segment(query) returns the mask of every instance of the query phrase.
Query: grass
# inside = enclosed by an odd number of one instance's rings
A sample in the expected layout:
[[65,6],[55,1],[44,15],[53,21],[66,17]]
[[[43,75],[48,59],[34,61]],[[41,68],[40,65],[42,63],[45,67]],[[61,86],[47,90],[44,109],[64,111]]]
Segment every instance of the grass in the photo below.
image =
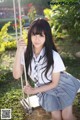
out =
[[80,79],[80,58],[78,58],[75,56],[76,52],[80,51],[80,43],[76,43],[71,41],[72,40],[68,40],[62,41],[61,40],[57,42],[58,49],[60,54],[63,59],[64,63],[66,67],[66,70],[73,75],[79,79]]
[[[10,120],[28,120],[29,117],[30,120],[34,120],[34,115],[30,117],[31,116],[26,115],[23,110],[19,101],[20,101],[22,97],[22,93],[21,88],[20,80],[14,80],[13,76],[12,75],[12,68],[14,59],[15,51],[7,51],[1,55],[0,64],[0,109],[5,108],[13,109],[12,110],[12,119]],[[62,57],[66,67],[66,70],[70,73],[76,77],[80,79],[80,58],[76,58],[75,55],[76,52],[79,51],[80,51],[80,45],[76,43],[72,43],[72,42],[68,40],[69,41],[58,41],[57,43],[59,51]],[[74,111],[78,119],[79,120],[80,118],[80,114],[79,109],[80,111],[80,105],[78,103],[78,97],[80,97],[80,93],[76,98],[74,104]],[[35,114],[35,120],[40,120],[40,115],[36,113]],[[47,113],[44,113],[45,118],[44,119],[44,120],[48,120],[49,119],[49,115],[48,117]],[[42,113],[41,115],[41,120],[42,118]],[[39,112],[39,110],[36,111]]]

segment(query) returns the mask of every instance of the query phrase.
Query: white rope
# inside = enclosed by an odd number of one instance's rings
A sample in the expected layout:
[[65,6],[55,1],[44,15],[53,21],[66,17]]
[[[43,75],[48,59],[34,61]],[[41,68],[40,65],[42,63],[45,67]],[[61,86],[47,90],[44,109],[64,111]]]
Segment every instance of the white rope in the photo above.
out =
[[20,5],[21,1],[22,0],[18,0],[18,6],[19,12],[19,16],[20,28],[20,37],[22,37],[22,24],[21,11],[21,3]]
[[[21,0],[18,0],[18,4],[19,12],[20,20],[19,18],[20,26],[20,37],[22,37],[22,24],[21,11],[21,5],[20,4]],[[29,86],[27,79],[26,69],[25,64],[25,59],[23,54],[24,67],[25,80],[27,86],[28,84]]]
[[[17,30],[16,8],[15,8],[15,0],[13,0],[13,8],[14,8],[15,32],[16,33],[16,42],[18,40],[18,32],[17,32],[18,30]],[[20,3],[22,1],[18,0],[19,16],[20,17],[19,22],[20,22],[20,37],[22,37],[22,19],[21,19],[21,6]],[[26,85],[29,85],[27,80],[26,67],[25,67],[25,60],[23,56],[23,59],[24,59],[24,75],[25,75],[25,82],[26,82]],[[23,80],[21,75],[21,86],[22,86],[22,94],[23,94],[23,98],[26,98],[24,97],[24,91],[23,91]],[[29,106],[31,108],[31,106],[30,106],[30,99],[29,99],[29,95],[27,94],[27,97],[28,97],[28,103],[29,103]],[[23,55],[24,56],[24,55]]]
[[16,42],[18,39],[18,35],[17,37],[18,34],[17,25],[16,12],[15,4],[15,0],[13,0],[13,5],[14,11],[14,15],[15,27],[16,38]]
[[[24,66],[24,72],[26,85],[30,85],[29,84],[27,80],[26,68],[25,61],[24,57],[23,56]],[[28,102],[30,107],[31,107],[30,103],[29,94],[27,94]]]
[[[16,7],[15,0],[13,0],[13,4],[14,12],[14,17],[15,25],[15,29],[16,39],[17,45],[18,43],[18,34],[17,23],[16,14],[16,10],[15,5]],[[23,86],[23,82],[22,77],[21,75],[21,80],[22,92],[23,97],[24,99],[24,95]]]

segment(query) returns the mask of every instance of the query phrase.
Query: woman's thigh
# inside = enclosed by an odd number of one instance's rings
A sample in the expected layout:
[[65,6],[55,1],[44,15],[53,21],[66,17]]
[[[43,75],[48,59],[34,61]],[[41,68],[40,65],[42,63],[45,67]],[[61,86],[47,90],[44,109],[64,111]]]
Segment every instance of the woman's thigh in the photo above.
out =
[[62,117],[60,109],[59,111],[55,111],[51,112],[52,118],[51,120],[62,120]]
[[66,107],[63,111],[62,109],[62,116],[63,120],[75,120],[75,118],[73,114],[72,106],[70,106]]

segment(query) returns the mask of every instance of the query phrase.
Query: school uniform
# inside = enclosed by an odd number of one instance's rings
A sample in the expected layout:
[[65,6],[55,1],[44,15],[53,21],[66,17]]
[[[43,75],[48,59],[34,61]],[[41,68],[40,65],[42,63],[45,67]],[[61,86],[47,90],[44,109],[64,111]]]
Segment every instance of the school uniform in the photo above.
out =
[[[62,110],[66,107],[72,105],[77,92],[80,87],[80,82],[76,78],[65,72],[64,72],[66,69],[64,64],[60,56],[57,52],[53,50],[53,56],[54,62],[54,66],[50,68],[47,74],[47,79],[45,76],[45,70],[47,63],[47,58],[45,56],[45,46],[41,51],[39,55],[38,55],[36,59],[36,57],[34,53],[33,52],[33,57],[31,63],[31,71],[29,66],[28,73],[28,74],[34,82],[35,83],[35,87],[39,87],[45,84],[49,84],[52,80],[52,74],[55,73],[60,72],[61,74],[60,73],[60,78],[59,83],[57,87],[42,93],[38,93],[37,95],[39,98],[39,102],[42,107],[47,111],[52,112],[50,111]],[[25,65],[24,64],[23,57],[21,57],[21,64]]]

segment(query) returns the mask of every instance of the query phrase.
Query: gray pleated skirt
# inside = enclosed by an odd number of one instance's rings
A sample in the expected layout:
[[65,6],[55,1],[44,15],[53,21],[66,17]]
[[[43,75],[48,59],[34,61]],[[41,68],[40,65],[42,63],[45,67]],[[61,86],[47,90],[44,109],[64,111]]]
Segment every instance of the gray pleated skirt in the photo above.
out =
[[63,73],[61,73],[60,77],[60,81],[57,87],[50,90],[46,92],[39,94],[38,94],[40,106],[47,111],[52,112],[50,111],[62,110],[66,107],[72,105],[78,90],[80,87],[80,81],[74,77],[72,75],[65,72]]

